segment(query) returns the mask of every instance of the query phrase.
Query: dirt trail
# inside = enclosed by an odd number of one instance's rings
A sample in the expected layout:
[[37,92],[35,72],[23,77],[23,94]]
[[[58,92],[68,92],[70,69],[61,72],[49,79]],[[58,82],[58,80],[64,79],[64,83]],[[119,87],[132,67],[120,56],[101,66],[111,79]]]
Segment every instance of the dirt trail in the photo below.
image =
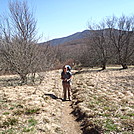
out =
[[[52,103],[53,101],[57,96],[58,100],[57,98],[56,101],[57,103],[61,103],[60,104],[59,108],[61,109],[60,122],[60,126],[64,134],[81,134],[82,132],[80,128],[80,123],[76,121],[76,119],[74,115],[70,113],[73,111],[73,110],[71,106],[71,103],[73,102],[69,101],[62,101],[61,99],[63,96],[62,90],[62,86],[60,77],[60,73],[59,71],[55,72],[54,70],[53,74],[52,72],[48,78],[49,80],[48,79],[48,84],[50,87],[50,83],[54,88],[53,90],[55,98],[51,98]],[[45,84],[46,86],[46,83]]]
[[81,134],[82,133],[80,129],[80,124],[79,123],[75,121],[75,117],[71,114],[72,110],[73,110],[70,105],[71,105],[71,102],[63,102],[62,105],[62,117],[61,115],[62,119],[61,117],[62,128],[64,129],[64,134]]

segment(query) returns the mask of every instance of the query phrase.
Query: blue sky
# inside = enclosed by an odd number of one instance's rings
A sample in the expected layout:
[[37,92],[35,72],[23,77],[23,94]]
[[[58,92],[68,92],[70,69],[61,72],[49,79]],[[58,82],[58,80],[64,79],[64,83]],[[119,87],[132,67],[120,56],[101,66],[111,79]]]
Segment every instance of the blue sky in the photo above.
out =
[[[43,34],[43,37],[41,41],[51,40],[52,39],[64,37],[87,29],[88,27],[87,23],[91,20],[95,23],[98,23],[103,19],[108,16],[112,16],[114,15],[118,17],[119,17],[123,14],[127,16],[134,14],[134,0],[27,0],[31,9],[32,9],[35,14],[35,18],[37,19],[37,23],[38,33],[39,35]],[[8,0],[0,0],[0,14],[5,13],[8,9]]]

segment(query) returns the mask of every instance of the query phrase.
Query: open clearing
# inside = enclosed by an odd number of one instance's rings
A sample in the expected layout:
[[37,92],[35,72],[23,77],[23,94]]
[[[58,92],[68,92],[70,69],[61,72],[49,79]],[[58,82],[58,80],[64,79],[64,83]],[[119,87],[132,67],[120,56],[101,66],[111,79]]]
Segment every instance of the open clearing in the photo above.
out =
[[[75,121],[75,117],[71,114],[72,110],[71,106],[71,102],[68,101],[64,102],[62,100],[62,86],[60,77],[61,71],[62,70],[58,71],[52,71],[45,73],[44,74],[45,77],[43,82],[39,85],[35,86],[30,86],[26,85],[22,86],[14,86],[0,87],[0,132],[1,134],[16,133],[16,134],[20,133],[41,134],[77,134],[81,133],[79,125],[80,124]],[[1,76],[1,79],[7,79],[8,76]],[[10,76],[10,80],[12,77],[14,76]]]
[[[63,102],[61,98],[62,98],[62,87],[60,77],[61,70],[51,71],[43,74],[44,78],[43,82],[39,85],[33,86],[28,85],[20,86],[0,86],[0,134],[17,134],[22,133],[37,134],[78,134],[107,133],[130,134],[134,133],[134,69],[131,68],[126,70],[115,70],[117,69],[110,70],[100,71],[88,69],[84,69],[79,72],[74,71],[72,88],[73,98],[72,102],[68,101]],[[1,81],[10,77],[8,76],[0,76]],[[10,76],[12,78],[14,76]]]

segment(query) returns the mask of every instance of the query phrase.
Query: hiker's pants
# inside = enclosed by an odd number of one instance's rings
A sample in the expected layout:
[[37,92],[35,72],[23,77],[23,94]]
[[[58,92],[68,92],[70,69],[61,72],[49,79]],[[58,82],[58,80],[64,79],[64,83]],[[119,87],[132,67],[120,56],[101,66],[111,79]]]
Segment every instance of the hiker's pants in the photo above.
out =
[[71,88],[70,83],[64,82],[62,83],[63,87],[63,96],[65,101],[67,97],[67,92],[68,94],[68,98],[70,101],[70,96]]

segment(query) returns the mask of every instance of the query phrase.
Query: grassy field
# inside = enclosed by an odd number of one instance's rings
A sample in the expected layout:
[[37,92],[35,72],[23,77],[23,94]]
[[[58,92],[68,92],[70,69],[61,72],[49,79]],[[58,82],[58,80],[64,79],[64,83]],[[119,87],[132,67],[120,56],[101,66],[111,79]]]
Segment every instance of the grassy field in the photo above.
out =
[[[29,85],[17,86],[16,83],[17,83],[16,76],[1,76],[1,82],[3,86],[0,87],[0,134],[20,134],[24,133],[33,134],[64,134],[64,132],[61,125],[62,107],[62,101],[59,99],[56,100],[56,97],[61,95],[60,94],[61,87],[60,72],[58,71],[52,71],[44,74],[44,79],[42,83],[43,84],[33,86]],[[6,86],[6,83],[10,85],[11,86]],[[8,77],[9,79],[11,81],[8,81]],[[6,80],[6,82],[3,81]]]
[[[72,105],[73,109],[72,113],[77,117],[77,121],[80,121],[81,127],[84,134],[96,133],[103,134],[130,134],[134,133],[134,68],[130,68],[125,70],[120,70],[117,68],[110,67],[106,70],[100,72],[98,68],[92,69],[83,69],[78,72],[75,70],[72,71],[74,75],[73,74],[72,91],[73,96]],[[57,71],[52,71],[42,74],[44,75],[44,79],[40,85],[30,86],[32,85],[25,85],[21,86],[17,85],[18,77],[16,76],[0,76],[0,134],[20,134],[24,133],[33,134],[67,134],[64,130],[62,122],[63,111],[62,111],[67,102],[62,102],[61,98],[62,96],[62,88],[60,76],[61,70],[55,70]]]
[[83,127],[83,131],[86,133],[98,132],[99,133],[112,133],[117,134],[115,133],[124,134],[130,134],[134,133],[134,68],[132,68],[125,70],[118,70],[118,68],[110,67],[108,69],[104,71],[100,71],[97,69],[89,69],[81,70],[81,72],[75,74],[73,82],[74,87],[73,90],[73,102],[74,114],[77,116],[78,120],[82,121]]

